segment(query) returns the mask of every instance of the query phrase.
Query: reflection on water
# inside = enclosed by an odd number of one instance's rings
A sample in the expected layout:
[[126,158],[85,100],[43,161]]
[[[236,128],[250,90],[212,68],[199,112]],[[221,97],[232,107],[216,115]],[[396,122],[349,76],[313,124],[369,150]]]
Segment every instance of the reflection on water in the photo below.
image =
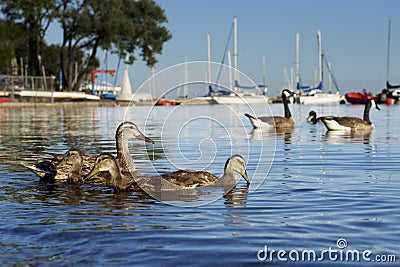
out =
[[[376,128],[371,134],[359,134],[328,132],[323,124],[310,125],[306,121],[310,106],[292,105],[291,109],[297,125],[293,131],[263,132],[254,131],[244,115],[247,107],[235,107],[229,111],[224,107],[215,106],[191,107],[157,107],[146,120],[146,107],[124,108],[39,108],[3,109],[0,118],[0,222],[2,252],[0,265],[11,266],[18,261],[43,266],[66,265],[94,266],[110,265],[211,265],[217,262],[222,265],[254,265],[258,263],[256,253],[266,245],[275,250],[335,248],[337,238],[346,238],[350,249],[371,250],[375,253],[397,254],[400,249],[397,236],[400,218],[400,182],[398,178],[400,155],[400,122],[397,118],[400,106],[383,106],[381,112],[370,114]],[[50,157],[49,153],[63,153],[74,145],[87,154],[96,155],[102,152],[115,153],[115,128],[125,119],[134,121],[143,132],[157,142],[155,146],[132,140],[129,145],[137,169],[147,175],[174,170],[179,167],[209,171],[220,176],[227,158],[236,153],[245,156],[251,184],[248,188],[243,180],[229,193],[222,188],[201,188],[179,199],[170,192],[158,197],[168,201],[162,202],[141,192],[115,193],[110,188],[90,185],[46,184],[20,165],[21,161],[33,163]],[[319,114],[362,116],[363,106],[333,106],[317,108]],[[272,114],[282,114],[282,105],[271,105]],[[262,115],[262,108],[256,109],[253,113]],[[164,130],[164,121],[167,116],[170,121]]]

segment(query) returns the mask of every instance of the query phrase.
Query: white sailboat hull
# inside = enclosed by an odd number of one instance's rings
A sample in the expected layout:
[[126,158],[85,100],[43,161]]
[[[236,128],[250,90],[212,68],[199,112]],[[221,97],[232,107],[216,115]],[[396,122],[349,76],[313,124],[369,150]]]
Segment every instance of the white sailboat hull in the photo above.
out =
[[247,96],[236,95],[232,96],[230,95],[226,95],[228,96],[215,96],[213,97],[214,101],[218,104],[233,105],[257,104],[267,104],[268,102],[268,97],[263,95]]
[[317,94],[310,96],[299,96],[299,103],[302,104],[308,105],[319,104],[330,104],[339,103],[341,98],[340,94],[338,93],[334,94],[324,93],[319,93],[321,94]]

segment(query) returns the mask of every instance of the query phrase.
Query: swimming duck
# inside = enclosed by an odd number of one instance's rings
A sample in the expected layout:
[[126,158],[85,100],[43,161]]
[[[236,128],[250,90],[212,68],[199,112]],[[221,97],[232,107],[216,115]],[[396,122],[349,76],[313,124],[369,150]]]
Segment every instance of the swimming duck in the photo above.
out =
[[322,120],[328,130],[355,131],[361,131],[366,132],[374,130],[374,126],[370,120],[369,115],[370,109],[373,108],[380,110],[376,103],[375,99],[369,99],[365,106],[363,119],[356,117],[339,117],[323,118]]
[[89,173],[88,172],[87,167],[85,172],[83,170],[83,155],[81,151],[79,149],[75,148],[71,148],[64,156],[56,165],[56,169],[59,166],[69,165],[71,166],[68,174],[68,182],[73,183],[82,183],[83,181],[84,173]]
[[196,184],[199,186],[232,186],[236,185],[236,180],[233,172],[238,172],[246,181],[249,186],[250,182],[246,170],[246,162],[242,156],[238,155],[233,155],[226,161],[224,169],[224,174],[220,178],[208,172],[204,171],[183,170],[179,170],[174,172],[168,173],[161,175],[162,177],[172,183],[183,186],[188,186]]
[[[128,142],[129,140],[134,138],[145,141],[145,142],[154,143],[150,138],[142,134],[135,124],[132,122],[127,121],[120,124],[117,129],[115,137],[116,139],[117,161],[124,173],[129,173],[135,176],[141,175],[135,169],[134,163],[129,151]],[[55,182],[59,183],[68,181],[69,167],[64,165],[58,165],[59,161],[66,157],[69,152],[68,150],[65,154],[52,154],[54,158],[51,162],[47,160],[33,165],[21,164],[32,171],[41,178],[41,180],[48,182]],[[85,182],[98,185],[108,185],[111,183],[110,176],[106,174],[98,174],[100,175],[93,176]],[[83,167],[90,169],[94,164],[96,157],[85,155],[81,153],[83,160]]]
[[249,118],[251,123],[252,124],[254,128],[265,128],[269,129],[274,128],[294,128],[295,124],[290,111],[288,104],[288,98],[292,96],[293,94],[288,89],[284,89],[282,92],[282,100],[284,108],[284,117],[278,116],[271,116],[259,117],[257,118],[251,115],[246,113],[245,116]]
[[322,123],[324,118],[327,119],[331,119],[335,117],[333,116],[325,116],[317,117],[317,113],[316,112],[312,110],[313,111],[310,111],[308,116],[307,118],[307,122],[311,123],[312,124]]
[[67,180],[67,176],[61,177],[62,176],[57,177],[57,169],[55,165],[52,161],[46,160],[32,165],[24,163],[20,164],[25,167],[34,173],[39,177],[41,181],[47,182],[54,183],[58,180],[61,182],[65,182]]
[[[116,160],[121,171],[124,175],[140,176],[140,174],[135,168],[134,162],[130,154],[128,143],[129,140],[135,138],[150,143],[154,144],[153,140],[143,134],[133,122],[126,121],[117,126],[115,137],[116,141],[116,145],[117,155]],[[85,180],[84,182],[99,185],[111,185],[111,176],[106,174],[100,174],[95,176],[91,176],[90,179]],[[94,156],[90,160],[94,163],[90,165],[93,166],[96,159]]]
[[129,174],[125,173],[120,170],[119,165],[116,158],[112,154],[108,153],[101,153],[96,159],[95,164],[90,172],[85,176],[85,180],[95,175],[100,172],[109,172],[111,176],[112,186],[115,191],[132,191],[143,190],[146,192],[153,192],[177,190],[194,189],[198,184],[192,184],[188,186],[183,187],[169,182],[165,179],[160,176],[133,176]]
[[[83,167],[82,153],[76,148],[72,148],[66,152],[60,160],[55,159],[51,161],[47,160],[31,165],[23,163],[21,164],[30,170],[40,177],[41,181],[53,183],[61,183],[69,181],[69,177],[73,178]],[[65,165],[72,165],[72,169],[71,167]]]

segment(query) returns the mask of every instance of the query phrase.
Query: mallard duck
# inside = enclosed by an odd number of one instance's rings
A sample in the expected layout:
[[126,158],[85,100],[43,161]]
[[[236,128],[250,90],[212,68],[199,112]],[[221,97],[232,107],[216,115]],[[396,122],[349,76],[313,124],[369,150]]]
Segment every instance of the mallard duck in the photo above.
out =
[[[66,152],[60,160],[55,159],[51,161],[46,160],[33,165],[29,165],[24,163],[21,164],[39,176],[42,181],[53,183],[62,183],[68,181],[70,177],[73,178],[82,168],[83,163],[82,154],[77,148],[72,148]],[[73,165],[71,167],[65,165]]]
[[[120,124],[116,130],[116,136],[115,134],[116,141],[117,159],[118,163],[121,167],[121,170],[125,173],[130,173],[136,176],[140,175],[135,169],[134,163],[129,151],[128,142],[131,138],[136,138],[150,143],[154,143],[154,141],[142,134],[135,124],[132,122],[127,121]],[[32,171],[41,178],[41,180],[48,182],[64,182],[68,181],[69,167],[65,166],[56,166],[60,160],[62,160],[67,155],[69,151],[64,154],[51,154],[55,158],[51,161],[44,161],[33,165],[21,164]],[[108,185],[111,183],[109,174],[100,174],[91,177],[91,179],[85,182],[98,185]],[[81,153],[83,160],[83,167],[91,168],[94,164],[96,158],[92,156],[86,155]]]
[[333,116],[325,116],[317,117],[317,113],[316,112],[312,110],[313,111],[310,111],[308,116],[307,118],[307,122],[311,123],[312,124],[322,123],[323,121],[321,120],[325,119],[329,119],[336,118]]
[[46,160],[35,164],[30,165],[32,164],[21,163],[21,165],[25,167],[34,173],[39,177],[41,181],[55,183],[58,179],[60,182],[64,182],[67,180],[67,176],[65,177],[56,177],[57,175],[57,169],[54,163],[54,162]]
[[278,116],[271,116],[259,117],[257,118],[249,114],[245,113],[245,116],[249,118],[251,123],[252,124],[254,128],[264,128],[268,129],[275,128],[293,128],[295,127],[295,123],[292,117],[288,104],[288,98],[292,96],[294,94],[291,92],[287,89],[286,89],[282,91],[282,100],[284,108],[284,117]]
[[246,169],[246,162],[242,156],[238,155],[232,155],[226,162],[224,169],[224,174],[220,178],[208,172],[204,171],[183,170],[179,170],[174,172],[168,173],[161,175],[162,177],[172,183],[183,186],[189,186],[195,184],[199,186],[225,186],[236,185],[236,180],[233,172],[237,172],[246,180],[247,184],[251,184],[247,174]]
[[68,175],[68,182],[73,183],[83,183],[83,179],[84,175],[91,169],[86,168],[86,171],[83,171],[83,155],[81,151],[79,149],[75,148],[71,148],[64,156],[56,165],[56,167],[61,166],[67,165],[71,166]]
[[366,132],[374,130],[374,126],[370,120],[369,115],[370,109],[373,108],[380,110],[376,103],[375,99],[369,99],[365,106],[363,119],[356,117],[339,117],[323,118],[322,120],[328,130],[333,131],[331,130],[350,131],[361,131]]
[[95,164],[90,172],[86,175],[85,180],[95,175],[100,172],[109,172],[111,176],[112,186],[116,192],[123,191],[132,191],[143,190],[148,193],[151,192],[178,190],[194,189],[198,184],[193,184],[189,186],[184,187],[171,183],[164,179],[160,176],[133,176],[128,173],[124,173],[120,170],[119,165],[116,158],[112,154],[108,153],[101,153],[96,159]]

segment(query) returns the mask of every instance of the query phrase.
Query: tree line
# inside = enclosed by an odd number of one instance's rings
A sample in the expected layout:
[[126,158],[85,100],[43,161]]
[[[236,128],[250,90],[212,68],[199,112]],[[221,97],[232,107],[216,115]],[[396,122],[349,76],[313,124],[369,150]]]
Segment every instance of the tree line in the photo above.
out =
[[[128,64],[133,64],[138,57],[145,61],[148,66],[152,66],[157,62],[156,55],[162,53],[163,44],[173,37],[165,26],[168,21],[164,10],[151,0],[20,0],[0,0],[0,73],[35,76],[54,76],[65,91],[77,91],[90,72],[99,67],[97,52],[102,49],[116,54]],[[60,27],[61,44],[47,44],[45,39],[47,31],[52,23],[57,23]]]

